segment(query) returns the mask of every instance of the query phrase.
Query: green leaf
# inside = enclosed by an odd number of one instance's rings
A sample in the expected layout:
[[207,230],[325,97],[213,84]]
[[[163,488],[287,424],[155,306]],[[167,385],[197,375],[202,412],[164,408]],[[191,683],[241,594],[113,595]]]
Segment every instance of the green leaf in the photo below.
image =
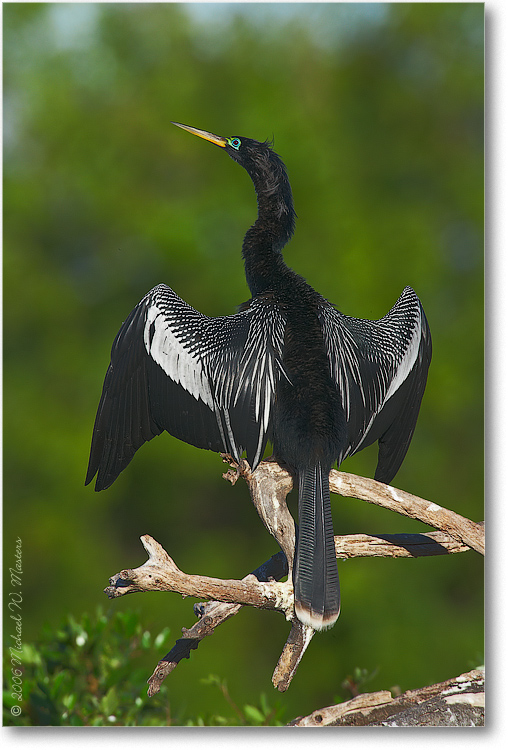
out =
[[64,695],[61,700],[62,700],[62,704],[69,710],[69,713],[73,709],[77,702],[77,694],[71,694],[67,695]]
[[162,648],[168,641],[171,633],[171,629],[169,627],[165,627],[156,637],[154,641],[154,648],[158,650]]
[[264,723],[265,717],[258,708],[251,705],[245,705],[243,709],[245,715],[251,724],[259,725]]
[[102,699],[100,703],[100,707],[102,712],[107,716],[114,712],[118,705],[118,700],[117,691],[115,685],[108,690],[106,694]]

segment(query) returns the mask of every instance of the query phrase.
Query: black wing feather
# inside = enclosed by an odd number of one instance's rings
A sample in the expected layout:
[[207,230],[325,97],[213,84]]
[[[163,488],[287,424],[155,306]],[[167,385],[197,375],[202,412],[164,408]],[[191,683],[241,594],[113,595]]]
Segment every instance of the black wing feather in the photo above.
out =
[[375,476],[379,481],[390,482],[400,466],[411,441],[425,387],[431,356],[431,340],[429,327],[419,299],[410,287],[406,287],[395,305],[382,319],[375,321],[357,319],[344,315],[329,305],[321,310],[325,342],[329,356],[332,378],[340,391],[347,424],[347,444],[338,459],[339,465],[346,457],[379,440],[378,463]]
[[141,445],[165,430],[177,438],[200,448],[227,452],[238,459],[244,449],[253,469],[261,459],[266,443],[276,383],[282,372],[282,351],[285,321],[279,310],[268,300],[256,300],[236,315],[219,318],[209,318],[196,311],[165,285],[159,285],[146,295],[123,324],[115,340],[94,427],[89,465],[86,480],[87,485],[97,473],[96,491],[107,488],[127,465]]
[[432,350],[430,331],[426,318],[422,311],[422,335],[417,359],[412,370],[404,382],[383,408],[379,424],[373,423],[373,430],[380,434],[378,461],[374,479],[389,484],[397,472],[406,454],[413,436],[426,384],[428,370],[430,365]]

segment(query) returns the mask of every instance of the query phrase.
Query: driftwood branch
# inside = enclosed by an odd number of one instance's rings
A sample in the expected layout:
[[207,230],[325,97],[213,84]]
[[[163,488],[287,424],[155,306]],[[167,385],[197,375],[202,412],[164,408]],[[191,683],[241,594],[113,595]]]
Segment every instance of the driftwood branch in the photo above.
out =
[[454,539],[466,545],[481,554],[485,554],[485,537],[483,524],[474,522],[440,506],[434,503],[388,485],[366,478],[338,471],[332,470],[330,474],[330,491],[346,497],[357,498],[420,521],[450,535]]
[[[143,591],[172,591],[210,601],[194,606],[199,620],[189,630],[182,628],[183,636],[158,664],[149,680],[149,696],[157,693],[163,680],[207,635],[211,635],[216,627],[236,614],[245,605],[280,611],[291,621],[291,630],[272,678],[274,686],[281,691],[286,691],[314,632],[295,619],[293,605],[292,570],[295,542],[295,525],[287,507],[286,498],[292,487],[292,476],[274,461],[264,461],[253,473],[245,460],[239,466],[229,457],[223,459],[235,467],[223,476],[234,484],[241,475],[247,483],[253,502],[265,526],[278,543],[282,551],[241,580],[224,580],[183,573],[163,548],[147,534],[140,538],[150,558],[141,566],[133,570],[124,570],[112,577],[105,591],[110,598]],[[335,537],[336,556],[343,559],[366,556],[413,557],[463,552],[471,548],[484,553],[484,524],[474,522],[428,501],[376,481],[333,470],[330,474],[330,490],[344,496],[355,497],[419,520],[435,528],[437,532],[414,534],[352,535]],[[287,575],[287,583],[276,582]]]
[[[463,552],[470,548],[465,545],[457,542],[444,533],[436,532],[425,534],[400,534],[377,536],[362,535],[336,536],[335,541],[337,557],[345,559],[367,556],[415,557]],[[149,680],[148,694],[151,696],[158,692],[163,681],[178,665],[181,660],[189,658],[191,651],[197,648],[201,640],[214,632],[215,628],[238,613],[243,605],[214,601],[194,605],[195,613],[200,618],[190,629],[182,628],[183,637],[177,640],[170,652],[160,660]],[[287,689],[304,651],[310,640],[309,633],[305,633],[299,621],[294,621],[286,646],[273,675],[274,686],[281,691]],[[285,554],[281,551],[242,580],[247,582],[255,577],[258,581],[280,580],[288,574],[288,567]]]
[[471,547],[450,537],[450,535],[443,532],[430,532],[417,534],[386,534],[374,536],[363,534],[340,536],[335,536],[335,546],[337,558],[348,559],[356,557],[409,557],[413,558],[427,556],[444,555],[467,551]]
[[387,691],[359,695],[345,702],[318,710],[305,717],[301,717],[290,722],[290,726],[443,726],[484,726],[485,699],[484,686],[485,680],[484,669],[465,673],[454,679],[416,690],[410,690],[395,698]]
[[[198,647],[200,641],[207,636],[212,635],[216,627],[226,621],[239,612],[243,605],[216,601],[195,604],[194,610],[199,619],[190,629],[182,628],[183,638],[178,639],[175,645],[165,657],[159,661],[153,673],[148,681],[148,695],[151,697],[160,691],[160,687],[165,678],[176,668],[182,659],[190,657],[190,652]],[[283,552],[279,552],[269,560],[243,579],[246,582],[256,579],[260,581],[278,580],[287,575],[288,571],[286,558]]]
[[148,561],[136,569],[124,570],[110,578],[110,585],[104,590],[109,598],[116,598],[131,593],[154,591],[176,592],[182,595],[248,605],[268,609],[276,609],[286,613],[291,613],[292,601],[288,596],[290,592],[287,585],[274,582],[260,582],[254,575],[242,580],[226,580],[183,573],[159,543],[147,534],[140,539],[149,556]]

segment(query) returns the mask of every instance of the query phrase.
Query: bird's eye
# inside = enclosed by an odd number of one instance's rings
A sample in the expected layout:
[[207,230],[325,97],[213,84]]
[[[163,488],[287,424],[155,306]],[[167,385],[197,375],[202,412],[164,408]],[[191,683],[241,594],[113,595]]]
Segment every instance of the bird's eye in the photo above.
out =
[[241,142],[239,138],[229,138],[228,141],[229,145],[236,150],[240,149],[241,143]]

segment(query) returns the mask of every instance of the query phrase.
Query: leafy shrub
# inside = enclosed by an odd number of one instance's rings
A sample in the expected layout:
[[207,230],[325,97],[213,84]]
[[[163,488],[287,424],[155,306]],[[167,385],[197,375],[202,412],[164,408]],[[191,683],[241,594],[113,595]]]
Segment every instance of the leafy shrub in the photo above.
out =
[[216,676],[210,676],[204,682],[220,690],[233,715],[210,715],[191,717],[171,715],[167,687],[163,685],[159,694],[148,699],[146,669],[136,664],[145,651],[160,651],[171,646],[170,629],[166,628],[154,636],[141,624],[138,613],[130,611],[106,613],[99,607],[94,617],[84,613],[78,621],[70,614],[56,631],[48,626],[44,628],[38,642],[23,644],[21,658],[21,702],[13,689],[11,666],[16,668],[7,649],[4,658],[4,725],[40,726],[158,726],[175,724],[193,726],[281,725],[282,707],[271,708],[262,694],[259,706],[246,705],[239,709],[229,695],[225,681]]

